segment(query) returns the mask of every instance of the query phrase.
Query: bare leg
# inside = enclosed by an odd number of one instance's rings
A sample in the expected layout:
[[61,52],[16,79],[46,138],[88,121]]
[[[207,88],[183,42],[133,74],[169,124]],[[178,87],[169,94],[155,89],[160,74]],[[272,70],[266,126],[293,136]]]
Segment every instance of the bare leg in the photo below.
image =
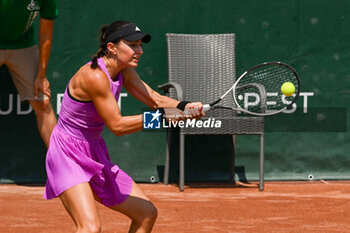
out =
[[[129,233],[146,233],[151,232],[156,220],[158,213],[156,208],[150,200],[146,196],[143,192],[137,185],[134,181],[132,190],[130,195],[127,200],[117,206],[113,206],[109,207],[113,210],[117,211],[129,217],[132,221],[129,231]],[[100,201],[96,196],[95,194],[96,201]]]
[[60,198],[65,208],[72,218],[74,222],[77,227],[77,233],[90,233],[101,232],[100,218],[98,212],[96,204],[93,193],[89,184],[90,183],[81,183],[67,190],[60,195]]
[[49,142],[51,134],[53,129],[57,123],[57,120],[50,102],[49,100],[37,101],[30,100],[29,102],[33,109],[36,115],[36,119],[38,128],[42,139],[47,147],[49,146]]

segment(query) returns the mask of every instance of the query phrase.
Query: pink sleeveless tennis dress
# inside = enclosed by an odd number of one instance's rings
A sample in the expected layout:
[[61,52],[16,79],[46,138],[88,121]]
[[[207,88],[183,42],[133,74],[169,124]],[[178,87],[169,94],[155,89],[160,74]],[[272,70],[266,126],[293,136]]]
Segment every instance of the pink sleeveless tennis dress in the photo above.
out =
[[[91,101],[85,102],[75,100],[70,96],[68,85],[65,91],[62,103],[57,126],[53,130],[50,140],[50,143],[46,158],[46,163],[47,179],[44,196],[45,199],[51,199],[56,197],[66,190],[78,184],[85,182],[89,182],[91,187],[94,192],[101,200],[102,204],[109,206],[113,206],[122,203],[129,195],[131,191],[133,183],[132,179],[116,165],[111,163],[109,154],[105,143],[101,135],[105,125]],[[102,58],[98,58],[98,63],[100,67],[106,74],[110,81],[111,90],[117,101],[123,84],[123,78],[120,72],[114,81],[111,79]]]

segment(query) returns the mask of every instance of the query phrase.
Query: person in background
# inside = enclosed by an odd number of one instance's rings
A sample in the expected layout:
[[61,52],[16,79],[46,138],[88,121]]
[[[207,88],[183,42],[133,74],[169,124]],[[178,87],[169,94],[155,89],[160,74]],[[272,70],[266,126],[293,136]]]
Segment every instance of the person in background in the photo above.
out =
[[[57,4],[57,0],[8,0],[4,1],[0,1],[0,66],[5,65],[8,69],[21,99],[21,101],[28,101],[35,113],[38,129],[41,137],[47,148],[48,147],[51,133],[54,127],[57,123],[56,117],[50,102],[51,97],[50,84],[46,76],[46,71],[50,55],[52,39],[54,19],[58,16]],[[39,47],[36,44],[34,37],[33,21],[40,14]]]

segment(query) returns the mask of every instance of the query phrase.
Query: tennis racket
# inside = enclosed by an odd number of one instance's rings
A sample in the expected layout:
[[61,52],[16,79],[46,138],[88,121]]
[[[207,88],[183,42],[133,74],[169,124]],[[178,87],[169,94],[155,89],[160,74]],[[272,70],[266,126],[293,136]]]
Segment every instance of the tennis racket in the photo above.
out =
[[[286,64],[281,62],[266,62],[253,67],[242,74],[236,81],[220,98],[209,104],[204,104],[202,110],[206,112],[210,110],[221,109],[226,109],[240,112],[257,116],[267,116],[280,113],[291,107],[296,101],[300,93],[300,80],[298,74],[293,68]],[[286,82],[292,83],[295,89],[294,94],[282,94],[281,87]],[[234,106],[224,106],[219,104],[222,99],[229,95],[229,93],[232,93],[234,102]]]

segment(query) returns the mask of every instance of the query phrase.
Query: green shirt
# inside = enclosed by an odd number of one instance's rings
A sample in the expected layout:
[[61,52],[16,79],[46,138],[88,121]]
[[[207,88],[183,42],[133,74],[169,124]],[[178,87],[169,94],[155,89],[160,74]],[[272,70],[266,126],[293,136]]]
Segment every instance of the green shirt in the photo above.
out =
[[41,18],[48,19],[55,19],[58,15],[57,4],[57,0],[0,0],[0,49],[17,49],[30,47],[36,44],[34,37],[33,24],[35,18],[39,13]]

